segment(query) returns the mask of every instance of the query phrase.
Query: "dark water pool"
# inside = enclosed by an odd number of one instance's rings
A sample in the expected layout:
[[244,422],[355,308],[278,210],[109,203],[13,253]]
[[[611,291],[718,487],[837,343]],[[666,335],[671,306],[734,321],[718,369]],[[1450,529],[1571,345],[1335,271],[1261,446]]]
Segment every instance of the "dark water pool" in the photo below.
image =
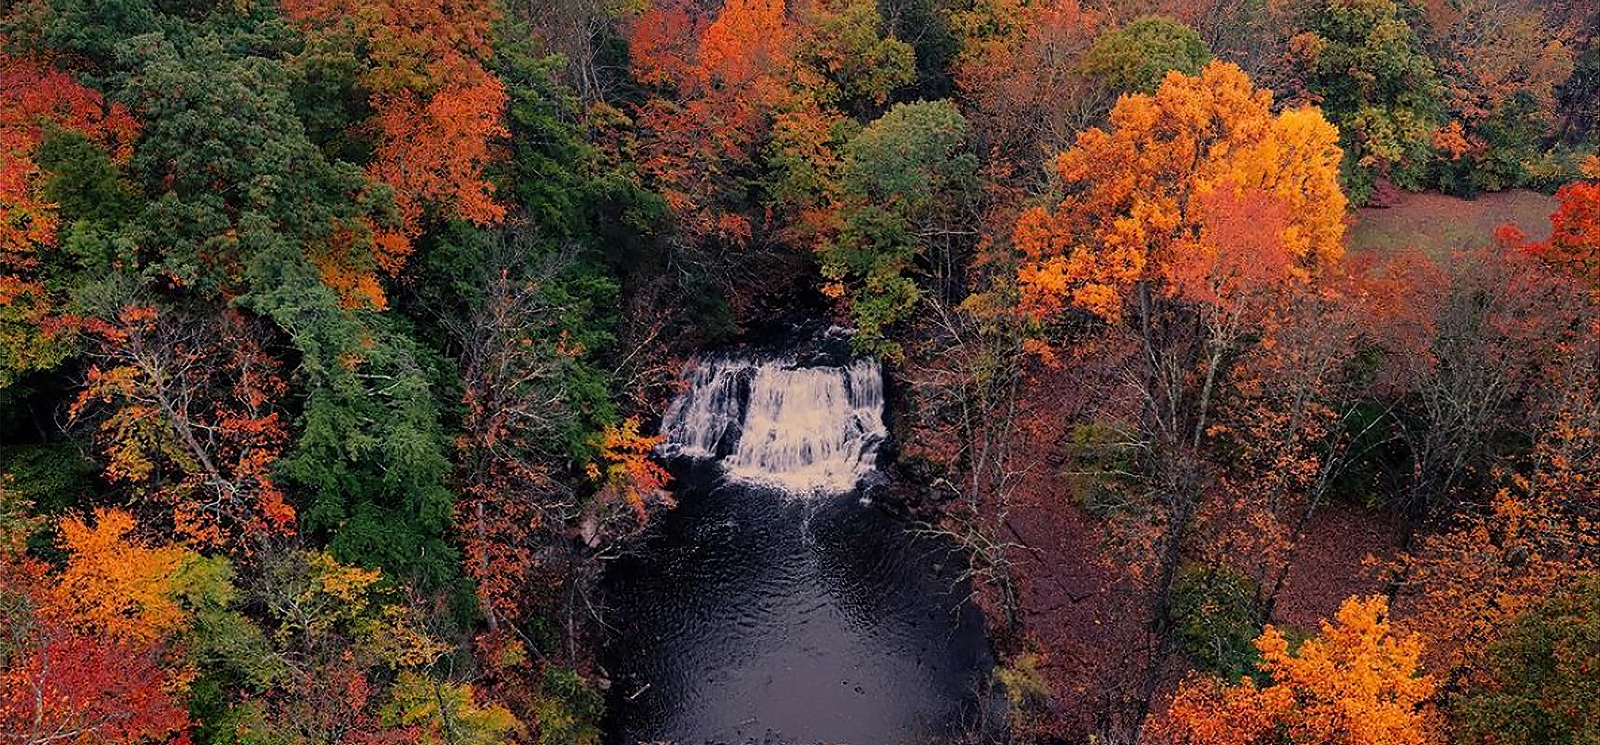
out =
[[714,465],[702,463],[679,475],[679,508],[661,517],[633,553],[613,563],[606,574],[608,621],[614,630],[601,658],[612,677],[610,742],[741,743],[852,743],[858,745],[943,742],[972,725],[981,706],[977,692],[992,666],[979,612],[966,600],[970,588],[957,580],[964,565],[947,543],[916,534],[907,522],[853,494],[805,497],[717,479]]

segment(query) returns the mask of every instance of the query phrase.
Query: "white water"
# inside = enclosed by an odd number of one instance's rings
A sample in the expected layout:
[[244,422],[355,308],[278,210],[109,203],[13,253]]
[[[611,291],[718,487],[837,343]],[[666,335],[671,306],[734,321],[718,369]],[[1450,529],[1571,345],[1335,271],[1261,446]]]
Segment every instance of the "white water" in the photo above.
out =
[[671,406],[665,420],[663,453],[720,459],[730,478],[776,486],[797,493],[848,491],[874,470],[877,450],[887,433],[883,420],[883,385],[880,365],[872,360],[857,360],[844,367],[798,367],[783,361],[726,360],[702,363],[688,374],[690,386]]

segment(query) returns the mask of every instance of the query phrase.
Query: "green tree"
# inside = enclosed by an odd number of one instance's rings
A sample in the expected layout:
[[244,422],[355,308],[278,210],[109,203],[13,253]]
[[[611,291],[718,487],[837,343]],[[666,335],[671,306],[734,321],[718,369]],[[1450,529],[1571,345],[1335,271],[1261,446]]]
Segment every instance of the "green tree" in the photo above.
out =
[[1137,19],[1117,30],[1104,32],[1097,37],[1083,59],[1084,71],[1119,93],[1154,93],[1169,72],[1175,71],[1188,75],[1196,75],[1211,58],[1209,49],[1197,31],[1177,20],[1160,16],[1146,16]]
[[837,233],[819,247],[827,294],[848,298],[851,314],[861,332],[856,341],[861,348],[897,356],[899,349],[887,336],[891,325],[909,316],[924,292],[919,276],[942,293],[959,281],[956,252],[970,237],[963,225],[976,191],[977,158],[965,148],[970,126],[953,104],[947,101],[898,104],[847,143],[840,168]]
[[[243,54],[240,43],[260,38],[256,33],[218,31],[183,47],[155,38],[142,45],[127,90],[145,113],[147,134],[133,166],[143,181],[164,186],[127,231],[147,259],[146,272],[204,296],[237,296],[237,302],[271,319],[284,330],[299,355],[304,406],[295,444],[282,471],[303,494],[303,529],[328,538],[340,559],[383,568],[394,576],[416,579],[433,588],[454,584],[460,578],[454,553],[444,539],[451,523],[454,497],[444,485],[450,466],[434,393],[441,366],[409,337],[404,323],[352,306],[351,298],[329,284],[329,267],[314,264],[315,251],[334,245],[335,226],[373,216],[384,219],[389,205],[383,189],[373,187],[355,164],[329,160],[308,138],[287,88],[293,79],[281,61]],[[372,272],[372,253],[353,250],[335,271]],[[265,31],[277,28],[276,21],[262,21]]]
[[18,44],[48,50],[85,67],[88,77],[102,82],[109,100],[129,106],[140,122],[141,136],[128,167],[120,170],[80,138],[57,135],[39,150],[49,174],[44,191],[61,208],[65,226],[56,276],[80,316],[112,320],[129,303],[153,297],[162,304],[206,314],[229,304],[270,320],[293,365],[294,444],[276,470],[303,520],[301,531],[329,544],[340,560],[384,568],[389,577],[431,590],[462,584],[456,553],[448,542],[455,497],[446,486],[451,467],[439,396],[458,389],[451,369],[402,316],[382,312],[389,302],[381,282],[401,267],[383,265],[374,234],[399,224],[391,190],[369,177],[358,160],[371,157],[360,142],[343,135],[364,110],[349,54],[309,43],[279,16],[276,4],[42,0],[10,18],[6,31]]
[[1291,39],[1291,56],[1306,92],[1340,129],[1347,191],[1357,204],[1370,200],[1378,178],[1386,178],[1405,189],[1420,189],[1432,156],[1433,136],[1442,123],[1442,84],[1412,24],[1413,11],[1395,0],[1328,0],[1310,6],[1300,15],[1300,32]]
[[1451,715],[1464,742],[1509,745],[1552,745],[1600,742],[1600,669],[1594,662],[1600,658],[1600,578],[1589,577],[1514,620],[1508,634],[1491,647],[1484,680],[1451,700]]
[[1256,674],[1261,658],[1253,643],[1261,631],[1253,603],[1258,591],[1248,576],[1236,569],[1226,566],[1216,567],[1189,565],[1180,570],[1172,591],[1174,596],[1169,615],[1183,650],[1198,667],[1224,680],[1233,681]]

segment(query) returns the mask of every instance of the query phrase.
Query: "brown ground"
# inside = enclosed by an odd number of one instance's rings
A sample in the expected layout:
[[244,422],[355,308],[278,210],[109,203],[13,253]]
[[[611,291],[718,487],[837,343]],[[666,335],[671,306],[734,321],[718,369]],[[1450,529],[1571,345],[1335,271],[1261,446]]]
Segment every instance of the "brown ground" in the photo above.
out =
[[1070,495],[1047,489],[1025,495],[1014,509],[1009,523],[1018,542],[1026,547],[1015,569],[1019,576],[1021,613],[1024,630],[1043,658],[1039,669],[1054,694],[1055,733],[1077,740],[1096,725],[1092,714],[1102,706],[1107,690],[1124,681],[1121,655],[1138,648],[1143,638],[1141,624],[1147,612],[1131,586],[1107,565],[1101,550],[1098,525],[1071,503]]
[[1357,506],[1333,505],[1321,510],[1308,530],[1275,610],[1276,621],[1308,632],[1317,630],[1320,621],[1331,617],[1341,603],[1351,596],[1377,593],[1382,590],[1375,567],[1366,566],[1368,557],[1387,559],[1399,545],[1400,537],[1396,524],[1389,515]]
[[1359,209],[1349,233],[1350,253],[1390,252],[1414,246],[1436,257],[1458,250],[1481,247],[1491,242],[1496,227],[1508,223],[1516,224],[1533,239],[1543,239],[1549,235],[1549,216],[1557,206],[1554,197],[1522,189],[1498,193],[1485,194],[1471,200],[1430,193],[1401,194],[1392,207]]
[[[1132,584],[1116,570],[1102,542],[1105,528],[1075,505],[1065,479],[1047,463],[1060,463],[1062,432],[1040,433],[1034,455],[1042,465],[1019,488],[1009,523],[1013,538],[1023,546],[1016,561],[1023,628],[1032,648],[1043,655],[1040,671],[1053,690],[1059,726],[1051,729],[1066,742],[1080,742],[1097,726],[1092,713],[1104,705],[1106,693],[1131,682],[1135,657],[1128,656],[1146,640],[1142,624],[1148,612]],[[1309,527],[1276,609],[1276,623],[1313,633],[1349,597],[1381,590],[1369,557],[1389,557],[1399,542],[1395,524],[1388,514],[1354,505],[1338,504],[1325,507]],[[1350,253],[1386,253],[1413,246],[1436,256],[1485,245],[1500,224],[1515,223],[1534,240],[1548,236],[1552,197],[1527,191],[1514,191],[1466,200],[1434,194],[1402,194],[1392,207],[1358,210],[1349,238]],[[1063,422],[1080,417],[1094,404],[1074,400],[1046,419]],[[1043,390],[1082,390],[1086,381],[1042,380]]]
[[[1095,726],[1093,714],[1109,691],[1133,684],[1138,650],[1145,641],[1142,624],[1148,613],[1134,587],[1114,570],[1101,543],[1102,526],[1075,506],[1060,480],[1041,475],[1020,495],[1009,522],[1015,539],[1024,546],[1016,567],[1020,577],[1022,616],[1025,630],[1044,657],[1040,670],[1055,692],[1060,734],[1075,742]],[[1334,505],[1321,510],[1308,531],[1277,606],[1278,624],[1314,632],[1321,620],[1330,618],[1345,598],[1381,591],[1367,557],[1386,558],[1398,543],[1392,521],[1384,514],[1356,506]],[[1181,663],[1169,676],[1174,680],[1182,675]]]

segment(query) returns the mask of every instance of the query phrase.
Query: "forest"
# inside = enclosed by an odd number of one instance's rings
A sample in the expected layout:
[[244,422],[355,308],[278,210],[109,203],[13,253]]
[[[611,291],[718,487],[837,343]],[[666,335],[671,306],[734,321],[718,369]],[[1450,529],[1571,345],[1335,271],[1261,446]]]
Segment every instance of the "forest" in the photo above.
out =
[[662,457],[668,411],[695,359],[781,337],[798,322],[848,328],[851,354],[882,365],[886,443],[871,500],[958,552],[991,656],[972,692],[987,720],[922,741],[1128,745],[1532,745],[1600,740],[1600,9],[1589,0],[0,0],[0,745],[630,745],[615,712],[656,692],[616,677],[607,572],[690,505],[684,472]]

